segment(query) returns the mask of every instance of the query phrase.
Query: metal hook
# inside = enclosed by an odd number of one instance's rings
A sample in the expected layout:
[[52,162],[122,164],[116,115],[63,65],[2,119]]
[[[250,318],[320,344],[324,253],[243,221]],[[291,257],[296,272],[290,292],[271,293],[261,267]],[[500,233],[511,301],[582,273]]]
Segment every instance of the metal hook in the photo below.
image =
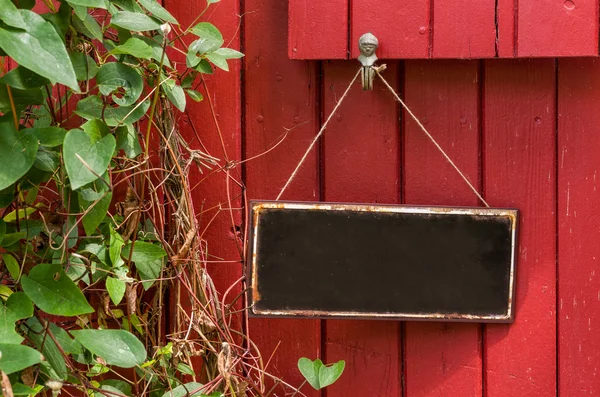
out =
[[358,45],[360,53],[358,60],[362,65],[361,74],[361,78],[363,90],[373,90],[373,83],[376,72],[374,69],[374,64],[378,59],[375,52],[379,45],[378,39],[370,32],[364,34],[359,38]]

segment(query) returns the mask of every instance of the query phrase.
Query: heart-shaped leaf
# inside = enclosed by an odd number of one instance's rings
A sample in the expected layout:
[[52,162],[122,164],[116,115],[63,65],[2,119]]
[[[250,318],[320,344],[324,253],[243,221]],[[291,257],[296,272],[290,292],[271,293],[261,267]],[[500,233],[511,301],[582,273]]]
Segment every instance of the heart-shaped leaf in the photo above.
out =
[[319,371],[319,383],[321,388],[327,387],[337,381],[342,374],[344,370],[345,366],[345,360],[341,360],[336,363],[332,365],[328,366],[322,366]]
[[52,24],[33,11],[25,10],[18,10],[19,15],[27,26],[26,31],[0,27],[0,47],[19,64],[46,78],[64,84],[79,93],[79,89],[73,68],[63,41]]
[[68,132],[65,138],[63,146],[63,153],[65,165],[71,184],[71,188],[75,190],[99,178],[106,170],[110,162],[116,146],[116,142],[114,136],[109,134],[94,142],[90,135],[84,131],[79,129],[75,129]]
[[[159,278],[162,268],[162,259],[167,253],[160,247],[154,244],[140,241],[136,241],[134,246],[133,253],[131,253],[131,259],[135,264],[141,280],[145,282],[142,283],[145,290],[149,289],[157,278]],[[132,244],[130,243],[123,248],[123,257],[129,257]]]
[[205,385],[195,382],[190,382],[185,384],[177,386],[172,390],[165,393],[162,397],[198,397],[205,396],[200,391]]
[[115,365],[124,368],[130,368],[143,363],[146,359],[146,351],[144,345],[135,336],[128,332],[123,330],[113,330],[109,329],[103,330],[84,329],[71,332],[76,340],[95,355],[102,358],[110,365]]
[[35,345],[35,347],[41,351],[48,362],[60,379],[66,379],[67,373],[66,362],[59,348],[51,337],[46,334],[47,333],[45,324],[39,323],[41,322],[35,317],[28,320],[27,323],[28,337]]
[[298,367],[301,373],[308,382],[314,389],[319,390],[320,388],[319,378],[319,374],[320,368],[324,366],[320,359],[312,360],[304,357],[299,359],[298,363]]
[[111,24],[125,29],[139,32],[144,31],[148,31],[160,29],[161,22],[154,18],[148,16],[142,13],[123,11],[114,14],[111,20]]
[[122,300],[126,290],[126,283],[120,279],[111,277],[107,277],[106,282],[106,287],[109,294],[110,298],[115,305],[118,305]]
[[170,22],[174,24],[179,24],[175,18],[163,7],[155,0],[139,0],[139,3],[147,10],[151,12],[154,16],[163,20],[167,22]]
[[[143,80],[139,73],[134,69],[122,63],[116,62],[112,62],[104,65],[100,68],[96,76],[96,81],[102,94],[106,96],[115,91],[124,91],[123,97],[112,96],[114,102],[120,106],[128,106],[134,104],[141,95],[143,88]],[[139,39],[138,41],[145,45],[147,45]]]
[[2,117],[0,123],[0,156],[3,160],[3,166],[0,170],[0,190],[4,189],[10,186],[29,171],[35,160],[38,147],[38,141],[32,134],[25,132],[18,133],[15,129],[13,121],[8,117]]
[[77,105],[76,114],[86,119],[103,119],[109,127],[127,124],[132,124],[137,121],[145,115],[150,106],[150,100],[130,106],[110,107],[105,107],[101,99],[96,96],[90,96],[90,97],[80,100]]
[[345,367],[345,361],[341,360],[334,364],[325,366],[320,359],[312,360],[305,358],[301,358],[298,362],[298,368],[307,381],[314,389],[319,390],[332,384],[342,375]]
[[94,312],[94,310],[88,303],[80,289],[77,286],[65,273],[60,264],[39,264],[32,269],[28,276],[23,275],[21,281],[23,289],[29,298],[42,310],[50,314],[65,316],[74,316]]

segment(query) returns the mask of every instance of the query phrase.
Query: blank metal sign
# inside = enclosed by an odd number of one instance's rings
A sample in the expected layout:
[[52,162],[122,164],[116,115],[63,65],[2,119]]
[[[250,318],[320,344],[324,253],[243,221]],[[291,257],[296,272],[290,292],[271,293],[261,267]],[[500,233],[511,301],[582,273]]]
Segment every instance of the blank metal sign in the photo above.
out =
[[512,322],[513,307],[517,210],[506,209],[366,205],[326,203],[250,202],[248,270],[250,313],[255,316],[338,317],[493,322]]

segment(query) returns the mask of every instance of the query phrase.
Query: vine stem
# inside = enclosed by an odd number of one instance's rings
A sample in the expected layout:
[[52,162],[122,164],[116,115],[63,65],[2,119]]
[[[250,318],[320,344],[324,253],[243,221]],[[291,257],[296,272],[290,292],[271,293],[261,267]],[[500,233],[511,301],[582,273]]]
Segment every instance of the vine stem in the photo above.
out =
[[[10,85],[6,85],[7,91],[8,94],[12,112],[14,125],[15,125],[15,128],[18,132],[19,128],[19,122],[15,104],[14,99]],[[0,57],[0,76],[3,76],[5,72],[5,65],[3,57]]]

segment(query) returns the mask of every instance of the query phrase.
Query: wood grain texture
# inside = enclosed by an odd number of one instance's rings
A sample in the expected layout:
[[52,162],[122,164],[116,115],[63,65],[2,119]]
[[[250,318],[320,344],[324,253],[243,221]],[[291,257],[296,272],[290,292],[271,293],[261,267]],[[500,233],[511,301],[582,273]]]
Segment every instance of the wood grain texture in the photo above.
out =
[[556,186],[555,65],[553,59],[511,60],[491,61],[485,62],[484,139],[485,198],[494,206],[520,209],[520,222],[516,273],[515,322],[511,325],[488,325],[485,336],[485,369],[486,395],[490,397],[513,395],[526,396],[556,396],[556,390],[556,222]]
[[600,290],[597,272],[600,249],[598,242],[598,225],[600,221],[600,190],[598,185],[600,168],[600,143],[599,136],[600,114],[597,110],[600,105],[600,61],[596,59],[560,59],[559,65],[558,183],[559,265],[558,311],[559,315],[559,393],[561,397],[588,396],[600,395],[600,354],[600,323],[598,319],[599,312]]
[[430,31],[430,0],[424,0],[400,2],[388,1],[360,0],[352,0],[351,5],[351,27],[350,42],[351,58],[357,58],[360,54],[358,48],[358,40],[361,35],[368,32],[372,33],[380,40],[380,46],[377,51],[378,57],[383,59],[404,58],[427,58],[429,53]]
[[432,58],[487,58],[494,57],[495,53],[496,30],[495,23],[495,0],[481,0],[477,1],[467,0],[448,0],[444,1],[434,1],[433,18],[433,39]]
[[[288,49],[288,54],[291,59],[346,59],[348,55],[348,0],[311,1],[307,0],[289,0]],[[275,35],[282,35],[282,31],[277,31]]]
[[539,0],[519,0],[517,12],[517,57],[589,56],[598,54],[598,0],[557,0],[553,1]]
[[[286,38],[280,32],[285,31],[287,23],[287,3],[276,0],[246,0],[245,41],[245,149],[244,157],[249,160],[246,164],[245,179],[248,199],[274,199],[282,188],[318,129],[318,111],[316,103],[316,62],[289,61],[285,52]],[[295,366],[299,358],[305,356],[312,359],[320,357],[321,341],[320,320],[266,319],[250,319],[250,337],[260,347],[265,364],[274,353],[267,370],[298,387],[304,380]],[[317,151],[313,151],[284,195],[284,199],[319,201],[319,185]],[[306,385],[301,391],[309,397],[317,397],[321,394]],[[293,128],[278,147],[261,156],[283,138],[286,130]],[[278,395],[285,395],[284,389],[279,388],[274,391]]]
[[[457,165],[468,177],[475,187],[479,188],[480,167],[479,162],[479,63],[475,61],[407,61],[405,69],[405,95],[406,103]],[[407,322],[405,335],[406,397],[439,396],[457,396],[472,397],[481,396],[482,384],[480,325],[471,324],[428,323]],[[406,204],[478,206],[478,199],[461,178],[409,116],[404,112],[405,143],[404,148],[404,200]]]
[[[382,84],[377,84],[373,92],[363,92],[357,82],[325,132],[323,143],[323,157],[324,197],[325,201],[377,203],[398,203],[399,197],[400,161],[399,151],[398,108],[393,98]],[[327,397],[367,396],[400,396],[400,322],[386,321],[327,320],[325,324],[325,358],[328,363],[342,359],[346,360],[346,371],[338,382],[327,389]],[[331,62],[324,65],[323,75],[324,101],[324,117],[328,116],[358,69],[356,64],[344,62]],[[385,75],[392,85],[396,85],[397,64],[390,63]]]
[[497,0],[497,45],[497,50],[499,58],[512,58],[516,56],[515,37],[516,28],[515,24],[517,12],[517,5],[515,0]]

